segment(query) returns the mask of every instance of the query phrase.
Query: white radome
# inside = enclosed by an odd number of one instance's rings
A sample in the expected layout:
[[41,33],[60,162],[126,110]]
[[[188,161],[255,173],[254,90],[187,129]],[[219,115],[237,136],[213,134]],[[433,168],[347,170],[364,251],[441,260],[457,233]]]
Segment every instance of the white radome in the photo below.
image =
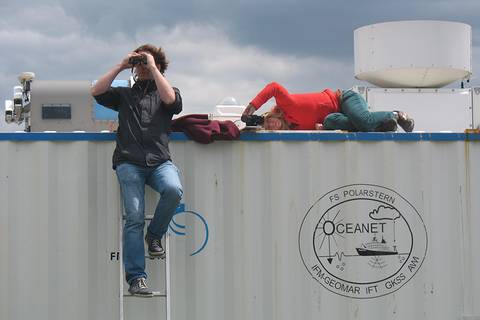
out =
[[380,87],[391,88],[439,88],[456,81],[469,78],[472,73],[471,51],[472,43],[472,35],[471,26],[463,23],[440,21],[407,21],[389,22],[369,25],[356,29],[354,33],[355,77]]
[[238,104],[237,100],[233,97],[225,97],[216,107],[216,112],[217,112],[219,116],[234,117],[240,117],[245,108],[245,106],[241,105]]

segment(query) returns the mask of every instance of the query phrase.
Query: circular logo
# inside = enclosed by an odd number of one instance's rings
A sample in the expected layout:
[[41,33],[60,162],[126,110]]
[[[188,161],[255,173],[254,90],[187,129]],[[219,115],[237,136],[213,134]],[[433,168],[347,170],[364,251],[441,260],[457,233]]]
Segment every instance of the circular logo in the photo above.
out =
[[393,292],[399,289],[413,277],[423,263],[427,248],[427,235],[425,226],[421,217],[417,211],[408,201],[395,191],[384,187],[366,184],[355,184],[338,188],[329,192],[316,201],[304,216],[299,233],[299,246],[301,257],[305,266],[314,279],[331,292],[347,297],[363,299],[379,297]]
[[[206,246],[208,242],[209,238],[209,230],[207,222],[205,218],[201,214],[194,211],[189,210],[185,210],[182,207],[183,211],[179,211],[175,213],[171,220],[169,224],[169,229],[173,231],[177,235],[187,236],[186,228],[187,229],[185,224],[178,223],[175,218],[181,215],[191,215],[194,217],[195,221],[200,220],[203,226],[204,232],[204,236],[203,241],[199,248],[190,254],[190,256],[194,256],[201,252]],[[195,224],[194,227],[195,230]],[[197,232],[200,233],[202,232]]]

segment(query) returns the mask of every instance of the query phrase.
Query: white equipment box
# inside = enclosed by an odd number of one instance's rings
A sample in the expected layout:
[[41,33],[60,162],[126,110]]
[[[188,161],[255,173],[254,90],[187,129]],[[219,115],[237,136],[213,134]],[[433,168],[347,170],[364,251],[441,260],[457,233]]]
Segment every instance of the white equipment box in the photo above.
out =
[[362,94],[367,101],[371,111],[390,111],[397,110],[404,111],[414,118],[415,122],[415,131],[437,132],[442,131],[463,132],[467,129],[478,128],[480,121],[480,88],[469,88],[461,89],[457,88],[427,89],[407,89],[375,88],[357,87],[358,92]]

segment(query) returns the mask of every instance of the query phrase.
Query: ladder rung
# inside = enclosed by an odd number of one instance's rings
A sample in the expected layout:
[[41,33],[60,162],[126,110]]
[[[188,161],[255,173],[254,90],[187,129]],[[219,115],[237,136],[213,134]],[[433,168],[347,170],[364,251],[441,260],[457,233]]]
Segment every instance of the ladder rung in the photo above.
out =
[[[144,219],[145,220],[151,220],[153,219],[153,215],[146,215]],[[123,215],[122,218],[124,220],[126,219],[126,215]]]
[[145,258],[147,258],[151,260],[159,259],[160,260],[165,260],[165,257],[161,258],[162,257],[155,256],[145,255]]
[[166,294],[160,292],[156,292],[154,291],[152,296],[148,296],[142,297],[144,296],[138,296],[130,294],[123,294],[123,297],[127,297],[144,298],[150,298],[154,297],[165,298],[166,296]]

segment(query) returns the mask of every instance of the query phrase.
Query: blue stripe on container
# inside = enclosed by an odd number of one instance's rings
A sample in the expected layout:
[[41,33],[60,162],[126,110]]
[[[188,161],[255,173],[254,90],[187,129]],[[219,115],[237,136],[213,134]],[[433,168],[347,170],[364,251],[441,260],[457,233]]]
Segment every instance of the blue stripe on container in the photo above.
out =
[[[243,141],[350,141],[448,141],[480,141],[480,133],[445,133],[441,132],[429,133],[375,133],[359,132],[355,133],[323,132],[313,132],[245,132],[241,134],[240,140]],[[116,133],[95,133],[71,132],[59,133],[37,132],[28,133],[17,132],[13,133],[0,133],[0,140],[3,141],[115,141]],[[186,141],[191,140],[184,134],[179,132],[175,132],[170,135],[171,141]]]

